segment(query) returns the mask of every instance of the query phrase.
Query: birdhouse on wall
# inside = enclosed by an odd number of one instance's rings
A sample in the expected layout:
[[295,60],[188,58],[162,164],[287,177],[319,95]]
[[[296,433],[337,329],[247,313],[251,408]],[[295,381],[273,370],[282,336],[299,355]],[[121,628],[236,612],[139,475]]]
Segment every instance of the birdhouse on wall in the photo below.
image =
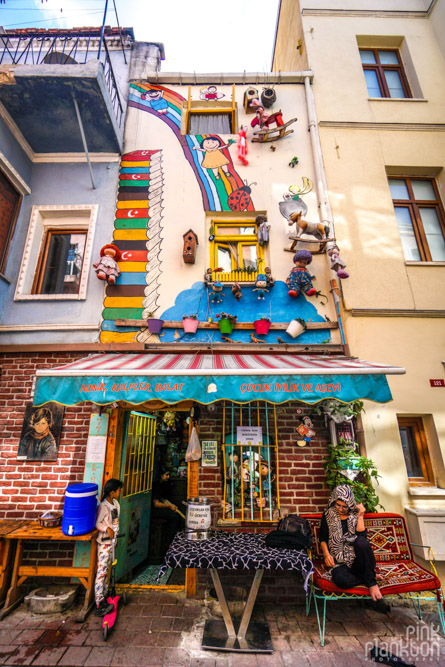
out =
[[184,242],[183,249],[183,257],[184,263],[195,264],[197,246],[198,244],[198,237],[191,229],[183,235]]
[[245,90],[243,103],[244,109],[246,114],[251,114],[255,113],[255,109],[249,105],[255,99],[259,99],[259,95],[258,90],[252,87],[250,87]]

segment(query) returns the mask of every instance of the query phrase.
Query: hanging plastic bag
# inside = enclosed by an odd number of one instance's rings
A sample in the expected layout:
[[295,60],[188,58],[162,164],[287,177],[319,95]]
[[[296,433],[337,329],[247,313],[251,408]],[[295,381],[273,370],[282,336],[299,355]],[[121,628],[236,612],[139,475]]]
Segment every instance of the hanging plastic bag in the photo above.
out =
[[200,459],[202,454],[201,449],[199,438],[195,427],[193,427],[185,457],[186,462],[196,461]]

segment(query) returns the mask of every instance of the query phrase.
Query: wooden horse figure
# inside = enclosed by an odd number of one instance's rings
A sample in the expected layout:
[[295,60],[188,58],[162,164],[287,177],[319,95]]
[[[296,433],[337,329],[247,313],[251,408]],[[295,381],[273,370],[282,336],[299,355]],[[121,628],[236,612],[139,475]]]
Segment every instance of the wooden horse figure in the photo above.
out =
[[[257,99],[254,99],[249,105],[255,109],[256,114],[255,118],[251,121],[251,126],[254,128],[259,126],[260,130],[254,132],[255,137],[252,140],[252,142],[266,142],[281,138],[293,132],[293,130],[285,132],[285,129],[298,119],[293,119],[284,124],[281,110],[271,114],[264,109]],[[269,127],[274,124],[277,127]]]
[[296,224],[296,238],[294,238],[291,247],[293,251],[298,241],[305,241],[301,238],[302,234],[308,234],[315,237],[318,241],[325,241],[320,244],[319,250],[322,251],[326,245],[327,237],[329,230],[329,226],[318,223],[309,222],[302,219],[303,211],[293,213],[289,216],[289,220],[288,224],[291,225]]

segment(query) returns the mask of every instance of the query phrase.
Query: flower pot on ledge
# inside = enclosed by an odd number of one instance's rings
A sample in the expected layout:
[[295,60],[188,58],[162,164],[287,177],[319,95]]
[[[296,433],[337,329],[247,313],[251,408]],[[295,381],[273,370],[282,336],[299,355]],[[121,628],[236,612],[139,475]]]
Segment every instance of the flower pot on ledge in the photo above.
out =
[[194,318],[183,318],[183,328],[185,333],[196,333],[199,324],[199,320]]
[[223,334],[231,334],[233,330],[234,326],[234,324],[230,319],[226,318],[223,318],[218,321],[220,332]]
[[261,319],[254,321],[254,325],[256,334],[259,335],[267,335],[269,331],[271,324],[270,320],[266,319]]
[[149,318],[151,319],[147,319],[147,325],[150,332],[150,333],[154,334],[158,334],[161,332],[164,322],[162,319],[155,319]]

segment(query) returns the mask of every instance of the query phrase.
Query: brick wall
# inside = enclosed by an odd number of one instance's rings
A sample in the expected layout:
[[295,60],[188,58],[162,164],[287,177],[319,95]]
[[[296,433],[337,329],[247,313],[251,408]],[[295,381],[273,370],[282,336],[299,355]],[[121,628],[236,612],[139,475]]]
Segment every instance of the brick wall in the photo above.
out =
[[[31,399],[32,384],[36,369],[63,365],[86,355],[69,353],[4,354],[0,355],[0,518],[36,520],[45,510],[52,509],[61,511],[63,507],[64,491],[69,484],[82,482],[89,423],[92,406],[88,404],[65,408],[57,462],[36,461],[30,462],[16,459],[26,405]],[[24,563],[66,566],[72,562],[73,544],[31,542],[26,545]]]

